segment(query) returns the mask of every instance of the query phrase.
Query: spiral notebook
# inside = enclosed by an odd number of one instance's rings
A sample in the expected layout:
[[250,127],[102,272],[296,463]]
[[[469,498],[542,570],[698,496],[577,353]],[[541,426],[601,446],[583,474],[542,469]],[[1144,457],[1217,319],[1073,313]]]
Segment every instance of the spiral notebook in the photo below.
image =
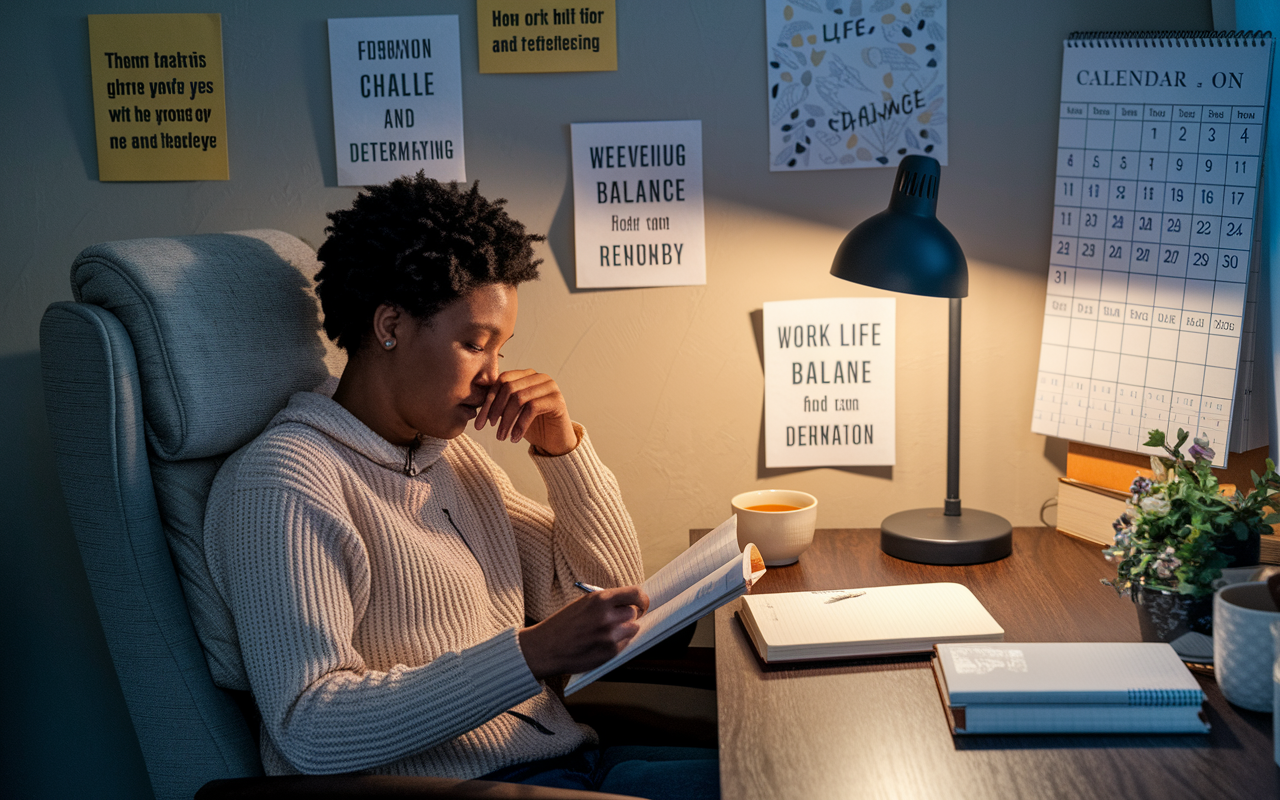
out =
[[1033,432],[1141,453],[1149,430],[1162,429],[1172,439],[1180,427],[1209,440],[1216,453],[1215,466],[1225,466],[1229,446],[1237,451],[1266,442],[1265,401],[1249,392],[1258,265],[1253,250],[1274,43],[1269,33],[1075,33],[1064,44],[1053,220],[1044,324],[1032,424]]
[[937,644],[933,665],[942,703],[954,734],[1032,733],[1203,733],[1210,729],[1202,709],[1205,696],[1198,682],[1167,643],[1037,643]]

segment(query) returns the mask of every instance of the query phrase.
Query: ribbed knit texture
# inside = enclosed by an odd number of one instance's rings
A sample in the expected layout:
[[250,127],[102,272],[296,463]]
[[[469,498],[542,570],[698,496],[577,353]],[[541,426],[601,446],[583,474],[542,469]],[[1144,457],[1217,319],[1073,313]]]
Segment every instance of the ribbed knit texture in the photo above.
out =
[[[424,437],[414,456],[415,476],[404,474],[408,451],[382,439],[330,398],[333,382],[319,391],[296,393],[261,436],[226,461],[211,490],[203,537],[211,576],[233,617],[245,671],[222,670],[211,660],[219,686],[251,689],[263,716],[262,757],[267,774],[368,772],[470,778],[519,762],[566,754],[594,735],[571,719],[558,697],[531,676],[515,633],[528,619],[541,620],[580,595],[574,580],[610,586],[640,583],[643,575],[637,539],[614,477],[599,461],[581,427],[579,447],[563,457],[532,456],[548,488],[550,510],[515,491],[505,473],[466,435],[447,441]],[[533,718],[552,736],[506,710]]]

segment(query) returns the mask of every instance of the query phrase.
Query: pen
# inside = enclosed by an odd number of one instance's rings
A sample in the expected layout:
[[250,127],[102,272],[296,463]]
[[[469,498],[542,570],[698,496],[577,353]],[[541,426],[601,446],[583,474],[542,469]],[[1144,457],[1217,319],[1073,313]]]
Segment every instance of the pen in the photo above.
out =
[[602,587],[596,586],[579,581],[575,581],[574,586],[584,592],[589,593],[597,592],[602,590]]
[[855,598],[864,595],[866,591],[848,591],[828,598],[824,604],[828,604],[847,599]]

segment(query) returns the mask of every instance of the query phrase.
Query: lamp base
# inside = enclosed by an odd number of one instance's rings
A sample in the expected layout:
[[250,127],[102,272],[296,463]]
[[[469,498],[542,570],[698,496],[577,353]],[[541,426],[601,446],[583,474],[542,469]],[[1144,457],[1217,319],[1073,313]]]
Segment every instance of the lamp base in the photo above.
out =
[[1003,517],[983,511],[965,509],[960,516],[945,516],[941,507],[900,512],[885,518],[881,526],[881,549],[885,554],[901,559],[918,563],[949,566],[975,564],[999,560],[1010,555],[1012,551],[1011,524]]

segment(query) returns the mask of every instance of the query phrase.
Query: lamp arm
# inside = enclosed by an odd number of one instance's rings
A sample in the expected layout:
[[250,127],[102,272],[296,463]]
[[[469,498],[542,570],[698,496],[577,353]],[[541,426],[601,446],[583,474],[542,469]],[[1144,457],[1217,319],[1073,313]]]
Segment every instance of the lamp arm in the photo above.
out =
[[944,507],[944,516],[961,516],[961,505],[959,495],[960,398],[961,298],[950,298],[949,321],[948,433],[947,438],[947,491]]

